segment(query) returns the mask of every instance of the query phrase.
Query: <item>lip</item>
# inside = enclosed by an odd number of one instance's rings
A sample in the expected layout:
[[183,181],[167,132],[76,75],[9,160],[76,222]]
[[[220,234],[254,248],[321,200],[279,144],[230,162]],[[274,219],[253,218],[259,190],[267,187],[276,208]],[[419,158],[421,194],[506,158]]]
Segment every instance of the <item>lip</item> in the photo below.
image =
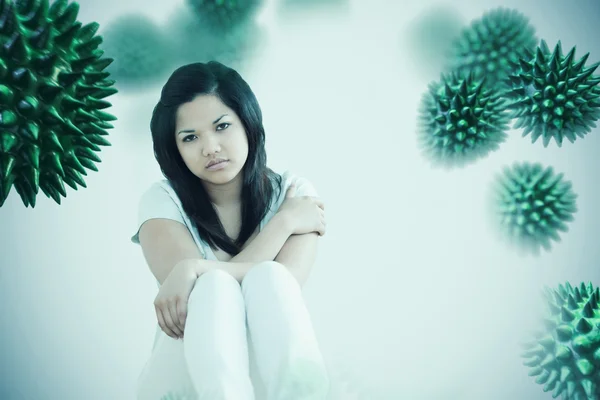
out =
[[206,169],[211,170],[216,170],[221,169],[225,167],[229,161],[230,160],[222,159],[217,159],[209,161],[206,165]]

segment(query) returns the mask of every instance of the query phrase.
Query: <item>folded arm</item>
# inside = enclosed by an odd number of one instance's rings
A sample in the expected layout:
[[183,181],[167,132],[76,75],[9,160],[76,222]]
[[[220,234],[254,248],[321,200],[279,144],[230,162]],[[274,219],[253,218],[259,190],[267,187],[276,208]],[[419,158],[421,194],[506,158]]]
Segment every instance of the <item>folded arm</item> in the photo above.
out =
[[301,286],[306,282],[316,258],[317,250],[317,243],[319,237],[317,233],[309,233],[300,235],[291,235],[283,246],[281,250],[274,260],[286,266],[294,276]]
[[[202,257],[187,227],[179,222],[167,219],[152,219],[145,222],[140,228],[139,237],[144,256],[152,272],[161,285],[175,266],[184,265],[194,270],[198,276],[210,269],[220,269],[226,271],[241,282],[247,272],[259,262],[275,260],[285,246],[290,246],[287,242],[290,237],[292,230],[286,219],[276,214],[244,249],[230,260],[226,262],[207,260]],[[290,249],[284,252],[289,253]]]

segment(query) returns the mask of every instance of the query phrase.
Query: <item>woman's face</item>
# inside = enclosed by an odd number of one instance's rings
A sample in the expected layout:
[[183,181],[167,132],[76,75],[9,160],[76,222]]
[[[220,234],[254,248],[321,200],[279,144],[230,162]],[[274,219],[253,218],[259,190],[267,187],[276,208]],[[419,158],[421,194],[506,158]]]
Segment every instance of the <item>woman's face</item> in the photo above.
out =
[[248,144],[246,132],[241,121],[235,113],[229,108],[215,95],[199,95],[193,101],[181,105],[178,109],[176,119],[175,140],[183,161],[192,173],[205,182],[218,185],[228,183],[238,176],[244,166],[248,156]]

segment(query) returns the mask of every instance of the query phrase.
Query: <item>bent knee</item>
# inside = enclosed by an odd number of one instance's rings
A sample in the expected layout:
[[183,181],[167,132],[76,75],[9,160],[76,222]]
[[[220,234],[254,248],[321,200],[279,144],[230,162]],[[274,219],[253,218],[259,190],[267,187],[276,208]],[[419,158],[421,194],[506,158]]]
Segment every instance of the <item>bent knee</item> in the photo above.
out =
[[267,262],[262,262],[256,265],[249,270],[242,281],[242,287],[244,287],[255,281],[283,281],[294,280],[293,276],[286,266],[276,261],[265,261]]
[[250,269],[244,278],[251,278],[255,276],[275,276],[279,275],[286,276],[291,276],[291,274],[287,268],[282,264],[276,261],[266,261],[257,264]]
[[229,292],[240,291],[240,283],[231,275],[223,270],[212,269],[202,274],[198,277],[192,290],[191,297],[196,297],[198,293],[205,292],[209,289],[210,292],[214,291],[218,291],[221,293],[229,291]]
[[219,269],[212,269],[208,271],[201,274],[196,280],[196,284],[205,282],[207,281],[213,284],[228,285],[235,285],[233,284],[239,285],[236,279],[229,273]]

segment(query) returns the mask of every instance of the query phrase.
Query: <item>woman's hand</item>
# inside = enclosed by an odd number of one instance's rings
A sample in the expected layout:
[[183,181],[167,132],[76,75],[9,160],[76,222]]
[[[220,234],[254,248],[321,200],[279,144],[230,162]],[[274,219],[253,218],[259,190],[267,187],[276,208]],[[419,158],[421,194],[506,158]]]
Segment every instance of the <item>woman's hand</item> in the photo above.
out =
[[162,284],[154,301],[155,309],[160,327],[166,334],[175,339],[183,338],[183,334],[187,315],[187,306],[188,300],[197,278],[197,271],[188,262],[181,262],[175,266]]
[[277,212],[285,216],[292,229],[292,234],[303,234],[315,232],[322,236],[326,233],[326,225],[324,208],[324,204],[318,197],[304,196],[295,197],[296,191],[296,185],[294,181],[289,187],[286,193],[284,202]]

